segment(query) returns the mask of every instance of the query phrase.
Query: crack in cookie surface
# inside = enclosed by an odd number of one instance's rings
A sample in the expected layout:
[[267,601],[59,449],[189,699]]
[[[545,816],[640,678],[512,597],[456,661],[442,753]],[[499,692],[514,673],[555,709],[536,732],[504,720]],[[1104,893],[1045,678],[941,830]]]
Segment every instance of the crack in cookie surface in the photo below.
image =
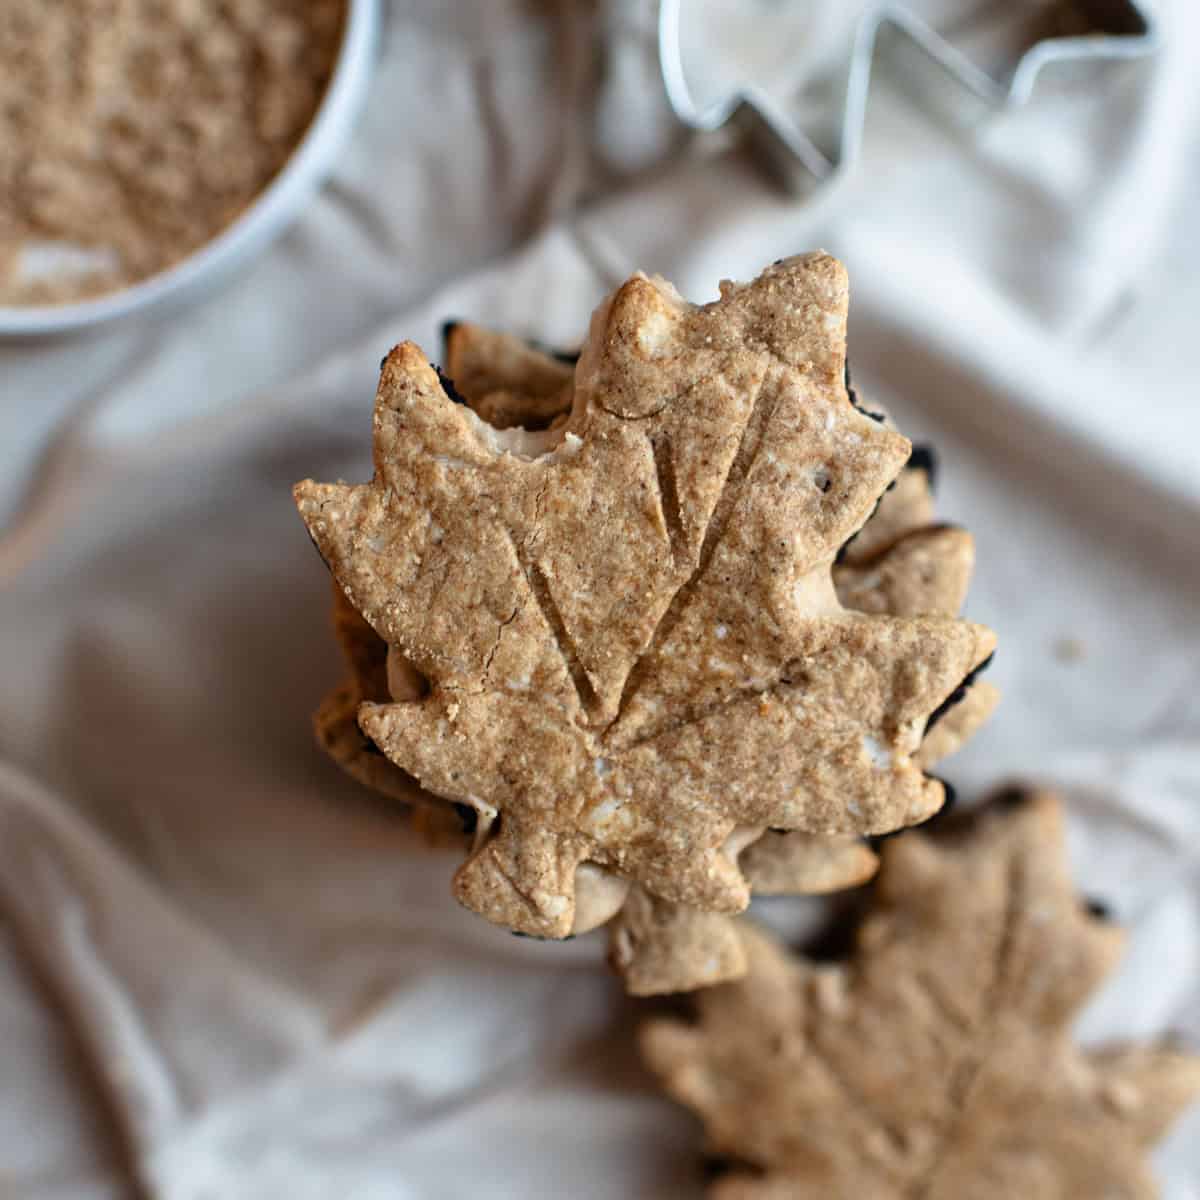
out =
[[[933,511],[928,469],[908,466],[859,534],[872,551],[845,557],[832,573],[840,601],[847,606],[895,615],[955,614],[962,605],[975,558],[971,535],[954,527],[929,524]],[[610,928],[610,960],[632,994],[647,995],[686,991],[741,977],[747,966],[734,919],[661,902],[641,903],[636,887]],[[770,829],[746,847],[735,861],[753,892],[763,894],[824,894],[859,886],[871,878],[879,863],[874,851],[859,837]],[[1000,696],[986,681],[976,681],[952,694],[964,693],[925,734],[913,759],[926,770],[959,748],[989,717]],[[877,537],[871,528],[878,521],[886,533]],[[705,953],[706,943],[720,952]]]

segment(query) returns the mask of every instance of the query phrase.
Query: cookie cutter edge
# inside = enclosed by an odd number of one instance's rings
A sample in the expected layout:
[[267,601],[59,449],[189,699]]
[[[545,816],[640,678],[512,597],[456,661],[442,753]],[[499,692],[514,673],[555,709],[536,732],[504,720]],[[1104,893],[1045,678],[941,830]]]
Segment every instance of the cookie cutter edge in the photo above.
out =
[[741,115],[750,115],[756,128],[767,136],[760,143],[791,188],[807,192],[849,171],[860,154],[872,74],[881,32],[893,32],[917,48],[943,75],[994,111],[1026,104],[1044,67],[1062,62],[1128,60],[1153,54],[1159,43],[1158,23],[1138,0],[1110,0],[1116,10],[1125,12],[1130,32],[1043,38],[1023,52],[1007,81],[987,73],[906,6],[889,2],[875,4],[858,19],[850,57],[841,117],[834,139],[836,149],[831,156],[777,101],[755,85],[740,87],[704,106],[697,103],[688,84],[683,62],[681,31],[684,0],[661,0],[658,25],[658,49],[662,79],[672,111],[683,124],[696,131],[713,132]]

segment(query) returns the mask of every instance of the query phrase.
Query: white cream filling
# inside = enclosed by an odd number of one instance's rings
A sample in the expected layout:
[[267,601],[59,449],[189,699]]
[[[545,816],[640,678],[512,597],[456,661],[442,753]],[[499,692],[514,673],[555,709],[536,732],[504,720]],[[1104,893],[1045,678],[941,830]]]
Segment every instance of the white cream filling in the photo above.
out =
[[571,933],[577,934],[589,931],[609,921],[622,908],[631,885],[629,881],[598,865],[586,862],[579,865],[575,875],[575,910]]
[[476,811],[477,819],[473,839],[471,854],[475,855],[480,851],[489,839],[492,828],[499,816],[498,810],[475,797],[468,797],[466,803]]
[[[469,408],[464,410],[464,415],[483,444],[495,454],[507,454],[529,461],[548,457],[557,461],[571,457],[582,448],[582,439],[570,429],[572,418],[583,403],[580,393],[576,392],[572,399],[572,407],[568,413],[562,414],[546,430],[529,430],[517,425],[501,431],[485,421]],[[450,466],[456,465],[454,461],[434,456]]]
[[[630,881],[595,863],[585,862],[576,869],[575,890],[576,906],[572,934],[587,932],[605,923],[615,916],[623,905],[631,885]],[[738,826],[730,833],[720,850],[734,864],[744,849],[759,839],[766,831],[766,826]]]

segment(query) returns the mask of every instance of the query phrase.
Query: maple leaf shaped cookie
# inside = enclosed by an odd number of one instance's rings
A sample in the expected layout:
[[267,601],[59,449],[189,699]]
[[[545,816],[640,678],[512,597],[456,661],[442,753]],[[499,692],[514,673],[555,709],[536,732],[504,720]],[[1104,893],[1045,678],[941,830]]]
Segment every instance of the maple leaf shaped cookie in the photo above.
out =
[[872,909],[858,932],[856,953],[848,964],[818,965],[793,956],[745,921],[751,968],[745,979],[697,994],[698,1022],[648,1022],[640,1037],[646,1058],[671,1095],[701,1115],[711,1148],[745,1165],[713,1187],[720,1200],[811,1197],[883,1200],[1052,1200],[1103,1196],[1123,1200],[1155,1195],[1144,1153],[1200,1088],[1200,1060],[1161,1046],[1081,1050],[1070,1042],[1070,1022],[1119,957],[1122,934],[1082,905],[1068,877],[1060,805],[1048,794],[1011,795],[967,820],[947,821],[944,833],[909,832],[886,843]]
[[[623,906],[611,925],[612,961],[624,975],[628,989],[637,994],[685,991],[740,976],[747,966],[736,923],[724,916],[680,908],[636,890],[630,899],[614,889],[612,881],[589,873],[577,880],[576,930],[607,919],[614,904]],[[394,677],[403,664],[334,586],[334,629],[352,674],[323,700],[314,718],[318,743],[348,774],[374,790],[411,806],[415,822],[433,842],[455,844],[465,818],[468,830],[475,824],[475,811],[461,808],[457,815],[446,801],[422,790],[413,778],[389,761],[358,728],[357,711],[362,701],[385,702],[389,697],[389,663],[396,695],[417,694],[410,674]],[[808,894],[836,891],[859,885],[874,873],[878,861],[867,843],[858,837],[766,831],[735,858],[753,893]],[[457,333],[446,361],[454,380],[465,373],[481,391],[466,395],[467,402],[479,412],[477,396],[503,396],[507,415],[522,426],[531,409],[523,397],[525,356],[506,351],[466,373],[454,346],[488,354],[498,343],[514,340],[473,326],[455,325]],[[904,553],[903,563],[917,566],[923,578],[901,588],[901,594],[924,593],[935,580],[930,610],[952,613],[959,609],[969,573],[970,537],[956,529],[957,540],[932,539],[930,558]],[[927,769],[959,745],[989,716],[998,694],[984,682],[976,682],[925,736],[914,759]],[[917,503],[906,505],[914,522],[927,513],[927,491],[903,487],[903,482],[916,468],[909,466],[886,497],[909,493]],[[886,515],[895,527],[901,518],[881,505],[859,536],[866,536],[872,522]],[[922,535],[929,526],[909,530],[905,523],[898,536]],[[847,567],[834,569],[840,593]],[[887,548],[873,556],[876,562],[886,562]],[[581,923],[580,903],[590,916]],[[553,359],[545,366],[563,370]],[[496,364],[511,368],[506,377]],[[965,549],[968,571],[961,569]]]
[[423,700],[362,706],[358,723],[387,756],[430,790],[481,812],[479,846],[455,876],[458,899],[498,923],[540,936],[564,936],[574,924],[574,877],[581,864],[595,864],[672,901],[725,912],[744,908],[749,889],[723,847],[737,828],[770,826],[824,833],[884,832],[924,819],[939,807],[943,789],[912,762],[927,718],[993,647],[990,631],[954,619],[870,617],[843,611],[834,594],[829,564],[908,457],[909,442],[854,409],[843,384],[846,289],[844,270],[827,255],[811,255],[778,263],[749,285],[724,284],[719,302],[694,308],[662,283],[635,276],[598,310],[575,376],[572,412],[561,429],[506,438],[447,395],[436,372],[410,342],[385,360],[375,411],[375,479],[364,485],[302,483],[295,490],[300,513],[354,608],[430,682]]
[[[964,529],[934,524],[932,482],[936,464],[932,450],[918,446],[903,471],[884,494],[867,524],[841,548],[833,577],[844,606],[894,615],[954,614],[961,608],[974,562],[973,542]],[[617,904],[622,908],[610,925],[611,957],[634,994],[686,991],[741,976],[747,967],[737,921],[722,915],[680,908],[637,889],[628,895],[610,879],[584,868],[576,876],[576,930],[605,920]],[[334,631],[351,666],[351,678],[326,697],[315,718],[319,743],[348,773],[371,788],[412,805],[414,820],[432,841],[453,843],[465,817],[468,830],[476,820],[473,810],[454,811],[384,757],[356,726],[359,703],[388,700],[387,669],[401,670],[402,661],[350,606],[340,588],[334,587]],[[496,428],[543,428],[571,409],[572,358],[547,354],[517,338],[467,322],[449,322],[444,328],[444,363],[455,393]],[[863,838],[767,830],[736,856],[737,865],[754,893],[809,894],[841,890],[861,884],[874,873],[878,859]],[[928,729],[914,760],[927,769],[961,745],[991,713],[999,694],[982,680],[955,693]],[[412,677],[401,675],[395,694],[412,692]]]

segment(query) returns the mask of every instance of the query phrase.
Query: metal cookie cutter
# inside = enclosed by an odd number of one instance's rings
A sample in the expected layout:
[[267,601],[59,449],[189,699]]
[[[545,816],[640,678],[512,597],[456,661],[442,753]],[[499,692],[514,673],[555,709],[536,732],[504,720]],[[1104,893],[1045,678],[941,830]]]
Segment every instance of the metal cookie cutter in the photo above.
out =
[[779,101],[754,84],[741,86],[706,105],[697,104],[686,78],[681,41],[684,0],[661,0],[658,29],[660,66],[669,102],[679,120],[693,129],[711,132],[733,121],[745,125],[770,164],[791,188],[805,192],[832,182],[852,167],[860,152],[872,74],[881,59],[903,56],[902,74],[909,82],[919,82],[925,100],[940,98],[959,120],[965,110],[993,111],[1022,104],[1029,99],[1038,76],[1047,65],[1135,59],[1152,53],[1159,43],[1156,23],[1143,5],[1132,0],[1076,0],[1074,8],[1085,21],[1087,32],[1070,36],[1048,36],[1036,41],[1022,54],[1013,70],[999,77],[984,70],[904,5],[886,2],[873,5],[858,21],[846,70],[841,106],[833,103],[825,117],[803,127]]

